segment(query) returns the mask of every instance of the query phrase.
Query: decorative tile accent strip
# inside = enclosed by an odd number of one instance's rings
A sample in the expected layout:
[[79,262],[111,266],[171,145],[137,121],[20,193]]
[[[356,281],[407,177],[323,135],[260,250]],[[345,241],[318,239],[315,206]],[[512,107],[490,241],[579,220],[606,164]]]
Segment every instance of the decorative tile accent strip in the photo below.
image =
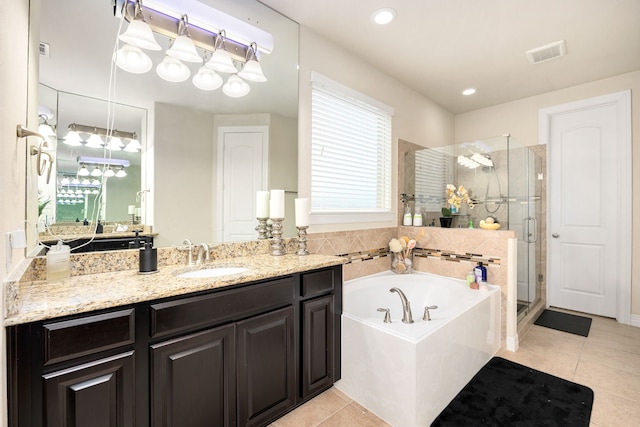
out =
[[[486,264],[495,265],[500,265],[500,258],[485,256],[481,254],[472,254],[470,253],[458,254],[448,251],[443,251],[438,249],[420,248],[415,248],[413,252],[415,257],[434,258],[439,258],[444,261],[458,262],[463,261],[474,263],[482,262]],[[363,261],[375,259],[388,256],[390,251],[386,248],[379,248],[366,251],[362,251],[337,255],[348,259],[347,264],[358,261]]]

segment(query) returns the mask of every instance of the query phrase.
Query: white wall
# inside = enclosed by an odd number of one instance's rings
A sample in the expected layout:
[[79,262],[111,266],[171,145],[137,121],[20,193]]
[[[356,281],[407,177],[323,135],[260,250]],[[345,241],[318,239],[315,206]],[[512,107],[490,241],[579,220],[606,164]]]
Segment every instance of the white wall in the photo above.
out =
[[[298,180],[299,197],[309,197],[311,185],[310,180],[311,138],[311,92],[310,75],[313,70],[396,109],[392,125],[393,155],[392,188],[397,189],[397,140],[401,139],[430,148],[454,143],[454,117],[448,111],[367,63],[320,36],[308,28],[301,26],[300,31],[299,115]],[[312,232],[338,231],[352,229],[362,229],[364,224],[335,224],[324,226],[314,225]],[[386,223],[367,223],[366,228],[378,228],[398,225],[394,220]],[[392,199],[397,207],[398,198],[396,193]]]
[[155,107],[154,148],[154,232],[159,233],[156,246],[179,245],[185,239],[190,239],[193,243],[214,242],[215,225],[213,220],[215,163],[214,162],[214,131],[212,114],[166,104],[157,103]]
[[[637,108],[640,104],[640,70],[634,72],[553,92],[455,116],[455,142],[459,143],[485,137],[509,133],[520,142],[526,145],[537,145],[539,140],[538,127],[538,109],[630,89],[632,93],[632,127],[633,175],[632,181],[636,184],[640,182],[640,117],[637,112]],[[640,259],[637,255],[640,251],[640,214],[640,185],[633,185],[632,205],[633,213],[632,248],[632,272],[632,312],[636,317],[636,323],[640,321]]]
[[[0,16],[0,62],[2,66],[0,82],[0,93],[2,97],[0,104],[0,157],[1,161],[0,174],[0,235],[2,239],[0,246],[0,279],[3,283],[11,272],[6,270],[5,263],[6,256],[4,240],[7,232],[24,227],[25,211],[25,196],[26,176],[25,157],[28,143],[36,143],[35,138],[21,139],[16,138],[16,124],[33,126],[35,123],[27,121],[27,100],[25,96],[27,89],[28,64],[35,61],[29,61],[28,25],[29,17],[29,0],[15,0],[3,5],[3,10]],[[7,426],[6,373],[6,336],[4,327],[0,327],[0,386],[2,390],[0,401],[0,426]],[[24,250],[15,250],[12,259],[12,270],[24,257]],[[4,286],[0,293],[4,312]],[[30,100],[34,100],[35,94],[32,90]]]

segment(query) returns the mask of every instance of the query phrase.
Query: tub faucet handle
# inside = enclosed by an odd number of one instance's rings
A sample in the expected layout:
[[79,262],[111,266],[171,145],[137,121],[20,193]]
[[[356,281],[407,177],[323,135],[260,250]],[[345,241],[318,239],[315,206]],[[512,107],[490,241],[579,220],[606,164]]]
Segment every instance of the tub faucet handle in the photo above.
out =
[[423,318],[424,321],[430,321],[431,319],[429,310],[437,309],[439,307],[436,305],[432,306],[425,306]]
[[378,308],[377,311],[380,312],[385,312],[384,323],[392,323],[391,320],[390,313],[390,309],[386,308]]

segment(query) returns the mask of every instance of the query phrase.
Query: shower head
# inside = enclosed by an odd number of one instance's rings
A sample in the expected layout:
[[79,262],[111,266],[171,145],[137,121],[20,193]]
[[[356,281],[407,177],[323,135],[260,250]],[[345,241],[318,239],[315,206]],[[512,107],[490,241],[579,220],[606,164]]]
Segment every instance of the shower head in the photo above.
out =
[[484,167],[488,167],[490,168],[494,167],[494,163],[491,159],[490,155],[486,154],[475,153],[471,156],[471,160],[472,160],[478,163]]

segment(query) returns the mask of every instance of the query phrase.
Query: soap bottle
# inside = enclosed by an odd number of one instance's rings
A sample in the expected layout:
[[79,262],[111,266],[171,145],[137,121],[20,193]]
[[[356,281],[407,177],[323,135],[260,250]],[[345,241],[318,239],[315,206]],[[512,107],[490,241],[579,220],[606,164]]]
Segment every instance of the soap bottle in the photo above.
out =
[[423,224],[423,219],[422,214],[417,208],[416,210],[413,217],[413,226],[422,226]]
[[482,262],[478,262],[478,264],[475,268],[474,270],[476,277],[479,277],[478,283],[480,283],[480,281],[485,282],[487,281],[487,272],[486,267],[484,267]]
[[404,215],[403,224],[405,226],[411,226],[413,222],[412,218],[411,209],[409,206],[406,206]]
[[103,226],[100,221],[99,219],[98,221],[95,233],[98,234],[102,234],[103,232]]
[[152,242],[146,242],[144,247],[139,249],[139,273],[152,273],[157,271],[157,248],[152,248]]
[[51,247],[47,253],[46,257],[47,261],[46,277],[48,282],[54,282],[63,280],[70,277],[70,246],[62,244],[62,241],[58,241],[56,245]]

